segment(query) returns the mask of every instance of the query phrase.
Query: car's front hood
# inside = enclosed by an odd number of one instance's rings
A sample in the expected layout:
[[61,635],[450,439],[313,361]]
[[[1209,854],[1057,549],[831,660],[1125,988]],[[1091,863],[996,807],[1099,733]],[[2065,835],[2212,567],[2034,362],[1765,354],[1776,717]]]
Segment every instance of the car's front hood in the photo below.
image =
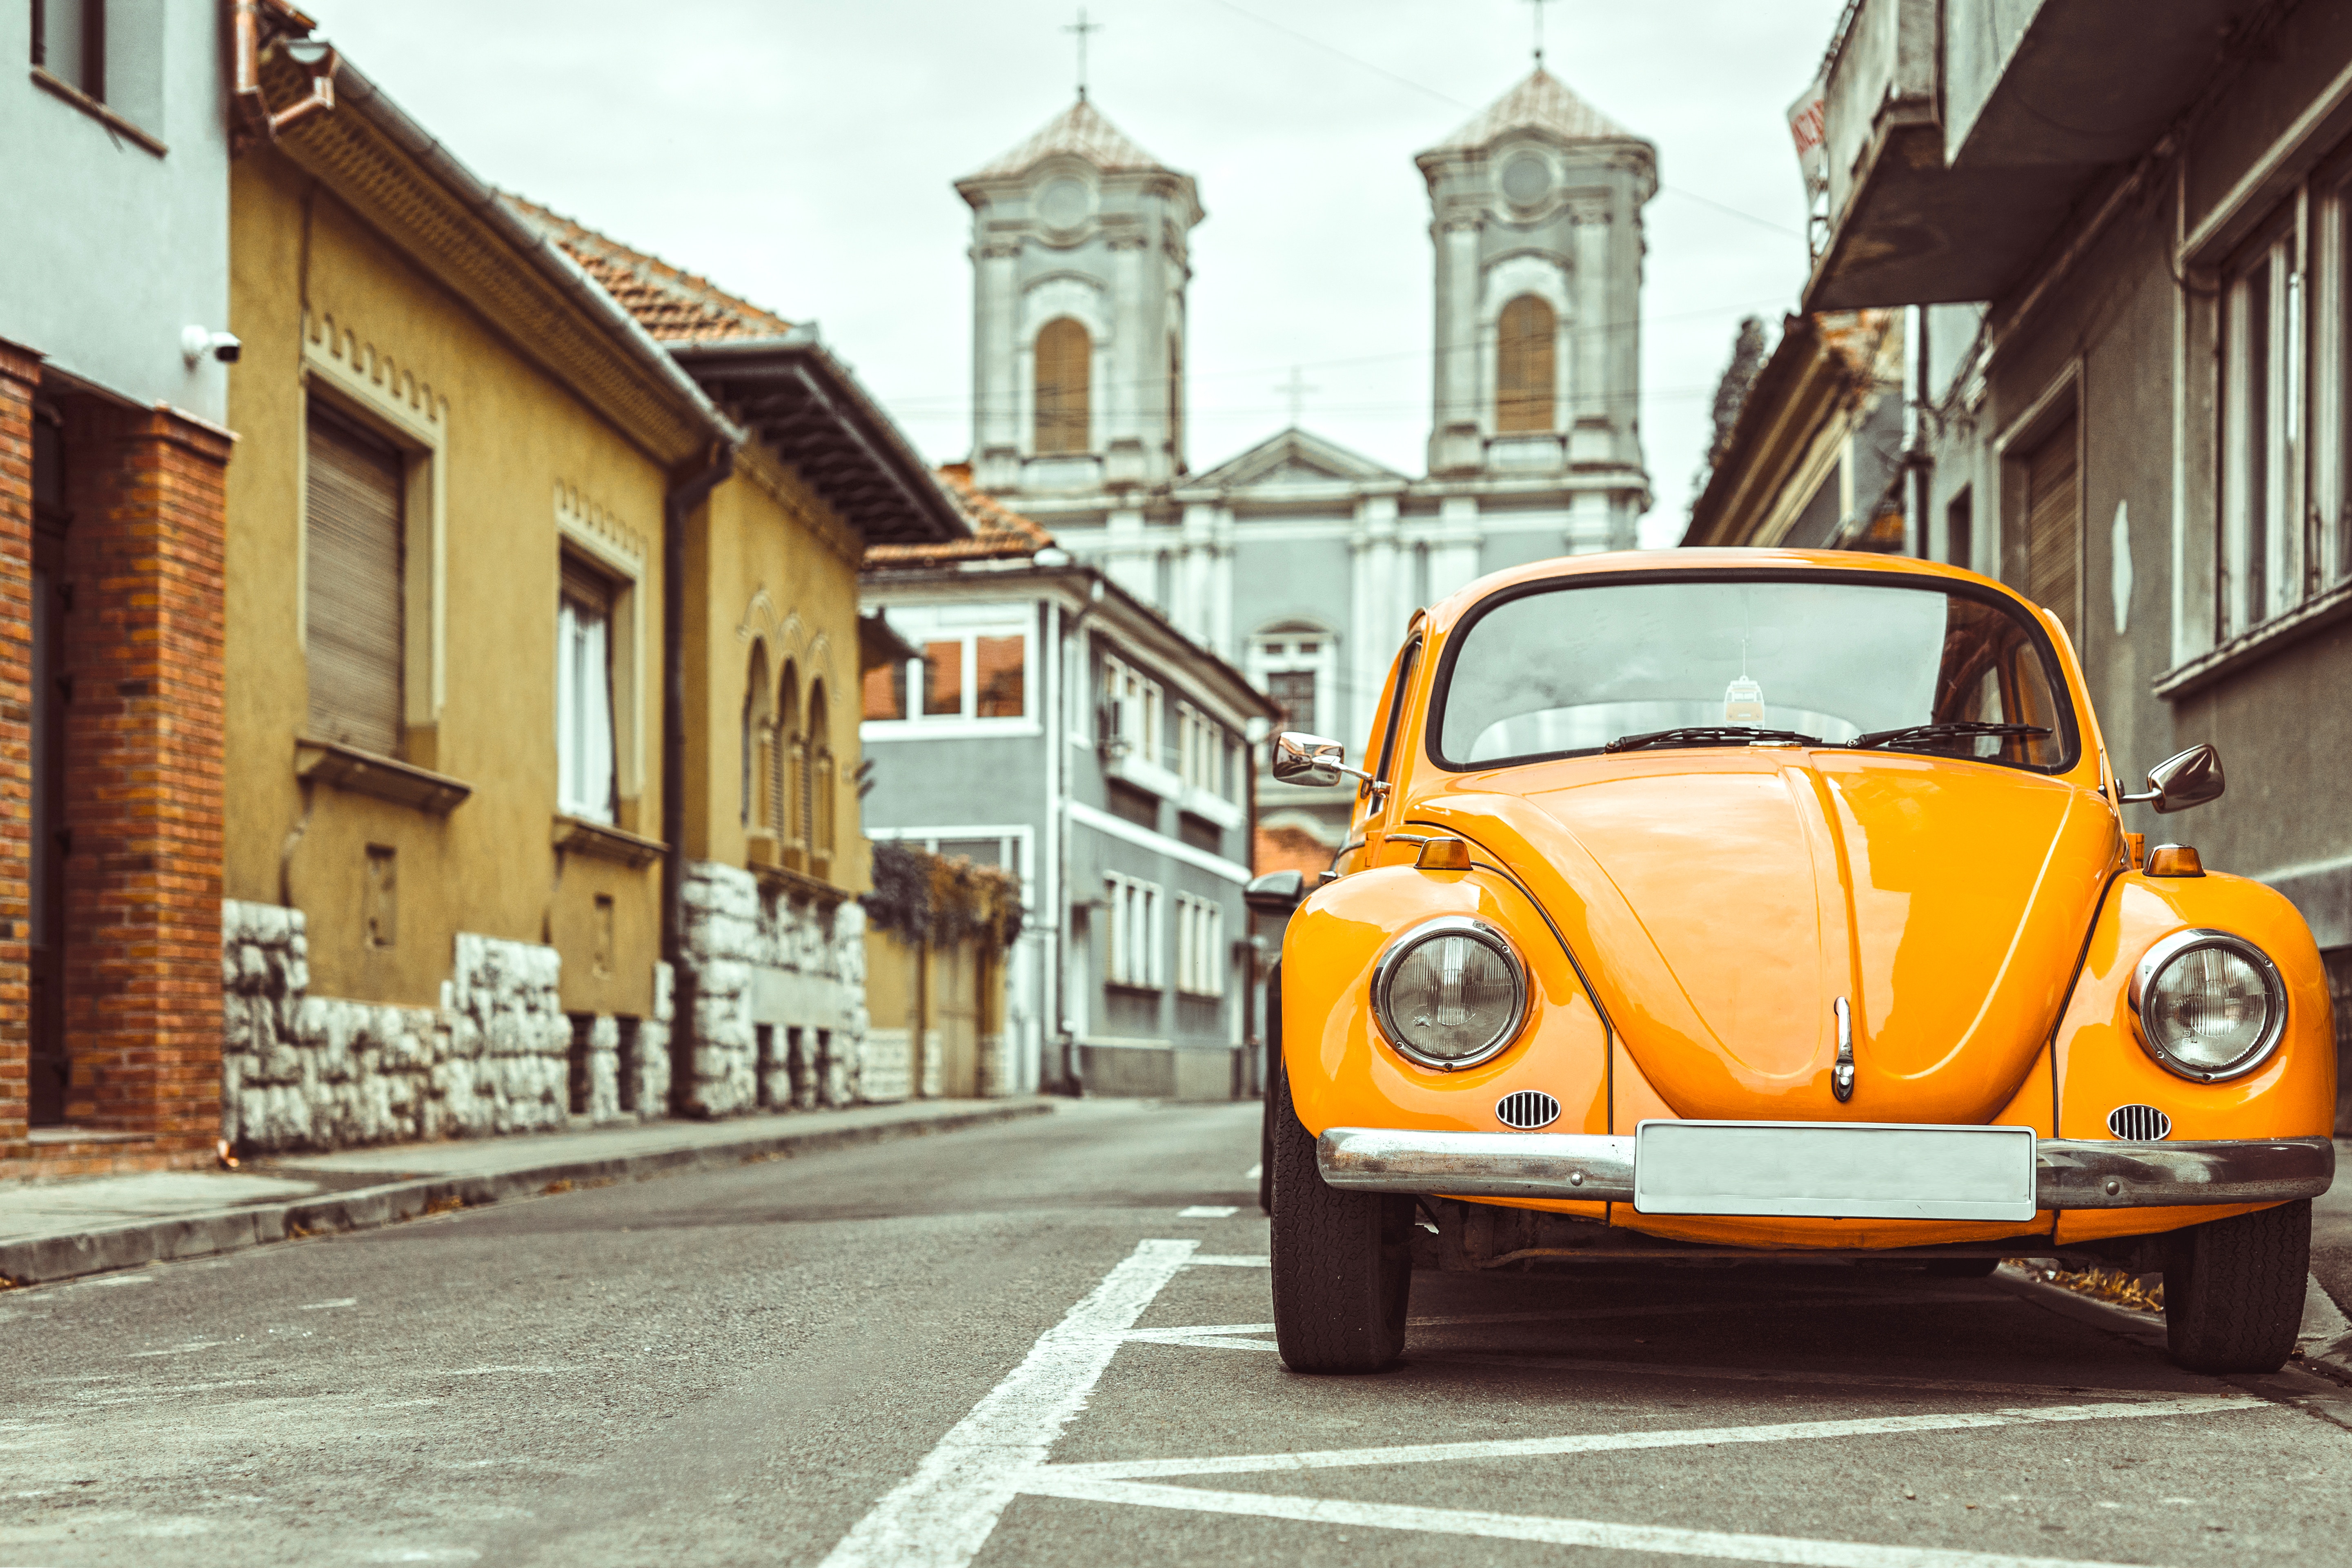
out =
[[[1511,794],[1455,794],[1418,811],[1489,844],[1555,911],[1634,1062],[1680,1116],[1984,1122],[2012,1098],[2051,1030],[2119,844],[2113,813],[2070,784],[1992,765],[1851,752],[1759,751],[1644,758],[1634,767],[1549,769]],[[1830,1089],[1837,1047],[1832,1003],[1849,1001],[1857,1074],[1853,1100],[1840,1105]]]

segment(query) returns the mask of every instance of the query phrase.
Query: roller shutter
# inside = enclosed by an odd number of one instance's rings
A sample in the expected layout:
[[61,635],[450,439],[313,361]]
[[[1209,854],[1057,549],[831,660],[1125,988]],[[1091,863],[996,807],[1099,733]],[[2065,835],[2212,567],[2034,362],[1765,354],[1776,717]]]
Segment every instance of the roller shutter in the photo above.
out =
[[404,466],[398,451],[313,408],[309,420],[305,580],[310,734],[390,757],[399,754],[403,716],[404,615],[403,592]]

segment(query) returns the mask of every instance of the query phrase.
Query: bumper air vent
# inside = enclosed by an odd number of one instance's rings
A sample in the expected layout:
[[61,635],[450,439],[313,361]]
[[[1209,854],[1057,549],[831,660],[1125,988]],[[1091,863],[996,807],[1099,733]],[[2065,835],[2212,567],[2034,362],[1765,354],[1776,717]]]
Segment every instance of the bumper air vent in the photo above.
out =
[[2159,1109],[2145,1104],[2126,1104],[2112,1110],[2106,1119],[2106,1126],[2115,1138],[2127,1142],[2158,1142],[2168,1138],[2171,1129],[2170,1118]]
[[1561,1103],[1550,1094],[1535,1090],[1521,1090],[1506,1095],[1496,1103],[1496,1115],[1505,1125],[1519,1130],[1534,1130],[1549,1125],[1559,1118],[1561,1112]]

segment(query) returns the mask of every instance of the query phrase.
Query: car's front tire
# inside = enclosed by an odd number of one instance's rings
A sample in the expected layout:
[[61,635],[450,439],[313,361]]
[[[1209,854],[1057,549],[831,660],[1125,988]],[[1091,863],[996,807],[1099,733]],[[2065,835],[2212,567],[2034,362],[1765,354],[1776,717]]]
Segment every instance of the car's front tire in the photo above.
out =
[[2268,1373],[2279,1370],[2294,1348],[2306,1297],[2311,1226],[2311,1202],[2302,1200],[2185,1228],[2169,1234],[2163,1282],[2168,1344],[2173,1359],[2184,1368],[2203,1373]]
[[1293,1372],[1312,1373],[1370,1373],[1392,1364],[1403,1349],[1411,1279],[1410,1236],[1413,1199],[1339,1190],[1323,1181],[1316,1163],[1316,1140],[1300,1122],[1288,1092],[1286,1075],[1276,1075],[1269,1085],[1273,1136],[1272,1282],[1277,1348]]

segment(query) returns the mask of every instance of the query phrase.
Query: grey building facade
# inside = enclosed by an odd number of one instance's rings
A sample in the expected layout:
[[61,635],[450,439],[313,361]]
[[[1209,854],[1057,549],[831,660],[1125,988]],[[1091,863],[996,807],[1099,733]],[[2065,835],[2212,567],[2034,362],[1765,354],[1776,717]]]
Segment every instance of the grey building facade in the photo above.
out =
[[1864,0],[1833,46],[1826,103],[1830,221],[1811,266],[1808,310],[1907,305],[1915,549],[2002,578],[2059,614],[2084,661],[2116,773],[2125,778],[2199,741],[2216,743],[2230,772],[2227,796],[2182,818],[2129,807],[2131,829],[2194,844],[2208,867],[2260,878],[2293,898],[2312,925],[2329,967],[2340,1040],[2352,1043],[2352,18],[2328,5],[2195,0],[2147,12],[2074,0]]
[[1252,1024],[1249,928],[1240,893],[1250,874],[1250,744],[1267,731],[1274,710],[1236,668],[1207,651],[1097,568],[1074,562],[1044,533],[950,478],[973,510],[977,539],[965,544],[879,548],[868,553],[861,599],[915,654],[866,675],[860,742],[871,766],[862,806],[865,833],[1005,868],[1021,879],[1025,928],[1007,960],[1002,1086],[1012,1094],[1048,1089],[1214,1100],[1242,1092]]
[[[1429,189],[1436,268],[1428,473],[1410,477],[1293,426],[1201,473],[1192,468],[1184,422],[1189,233],[1203,216],[1196,183],[1135,145],[1083,98],[1028,141],[957,184],[974,217],[974,482],[1037,520],[1068,550],[1276,696],[1292,724],[1361,744],[1384,674],[1413,611],[1486,573],[1549,556],[1630,546],[1651,494],[1637,425],[1643,206],[1656,188],[1656,151],[1539,69],[1416,161]],[[1302,826],[1336,847],[1348,819],[1344,803],[1259,779],[1265,823]]]

